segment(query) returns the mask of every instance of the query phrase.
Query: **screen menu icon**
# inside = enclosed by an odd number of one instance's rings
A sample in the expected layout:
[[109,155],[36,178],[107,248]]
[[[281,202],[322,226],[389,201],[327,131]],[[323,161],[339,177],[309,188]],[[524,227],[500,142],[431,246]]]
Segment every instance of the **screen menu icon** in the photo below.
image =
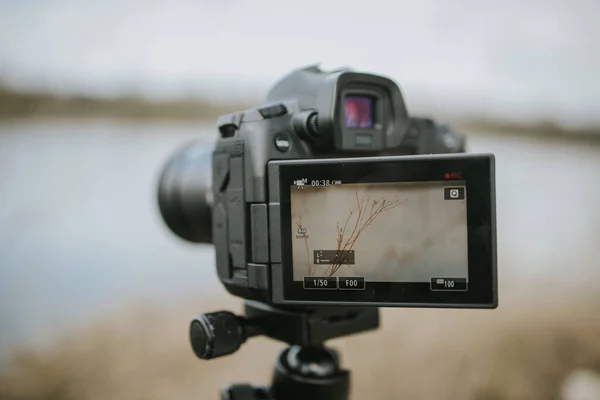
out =
[[430,289],[433,291],[467,291],[468,287],[467,278],[431,278]]
[[365,277],[339,277],[338,280],[339,290],[365,290]]
[[350,265],[355,265],[355,250],[313,250],[313,263],[320,265],[333,265],[337,264]]
[[304,289],[325,290],[338,290],[337,281],[337,277],[304,277],[303,285]]
[[465,198],[465,187],[445,187],[444,190],[444,199],[447,200],[464,200]]

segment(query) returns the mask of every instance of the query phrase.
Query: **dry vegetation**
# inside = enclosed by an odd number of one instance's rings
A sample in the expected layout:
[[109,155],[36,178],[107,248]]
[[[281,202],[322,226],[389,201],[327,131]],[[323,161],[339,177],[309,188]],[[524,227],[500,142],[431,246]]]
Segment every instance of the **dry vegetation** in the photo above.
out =
[[231,112],[248,108],[250,104],[221,104],[205,100],[194,99],[165,102],[150,101],[136,96],[125,96],[113,98],[99,98],[81,95],[61,96],[42,91],[32,92],[24,92],[4,86],[0,82],[0,119],[64,117],[75,117],[79,118],[94,117],[106,117],[132,119],[143,119],[198,120],[215,120],[218,116]]
[[[521,297],[505,293],[501,307],[494,311],[383,309],[383,328],[378,331],[332,341],[332,345],[342,351],[342,363],[353,370],[353,399],[430,399],[499,400],[503,399],[546,400],[557,399],[563,379],[576,369],[585,368],[600,372],[600,317],[597,312],[600,299],[580,294],[576,297],[549,290],[546,295]],[[195,312],[230,308],[240,310],[240,301],[225,297],[220,301],[203,301],[192,303],[173,312],[150,307],[136,307],[127,312],[118,313],[58,340],[50,348],[21,350],[0,377],[0,398],[7,400],[52,399],[58,400],[77,399],[217,399],[219,388],[227,383],[250,381],[258,383],[268,382],[273,360],[283,345],[266,339],[252,339],[235,355],[207,362],[195,359],[188,344],[187,329],[188,320]]]
[[[44,91],[31,91],[25,92],[0,83],[0,119],[66,117],[104,117],[130,119],[179,120],[215,120],[219,116],[230,112],[247,109],[259,103],[260,99],[255,102],[244,102],[225,104],[213,102],[207,99],[184,99],[176,101],[155,102],[136,96],[125,96],[113,98],[99,98],[87,96],[60,96]],[[550,121],[536,121],[525,124],[487,118],[473,117],[450,121],[456,128],[468,132],[496,132],[545,137],[569,137],[596,143],[600,141],[600,127],[592,126],[574,129],[565,127]]]
[[596,144],[600,142],[600,127],[593,125],[575,128],[562,126],[555,122],[542,120],[525,123],[518,123],[507,121],[503,121],[491,118],[472,117],[456,122],[455,127],[462,131],[469,132],[480,132],[508,134],[521,136],[525,135],[542,138],[565,138],[574,139]]

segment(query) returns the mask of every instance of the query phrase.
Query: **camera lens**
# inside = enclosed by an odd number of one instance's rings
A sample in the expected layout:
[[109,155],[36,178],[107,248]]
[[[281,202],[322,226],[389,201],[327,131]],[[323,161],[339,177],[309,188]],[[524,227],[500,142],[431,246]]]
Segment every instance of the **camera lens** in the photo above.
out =
[[211,147],[204,142],[198,142],[186,146],[175,153],[166,164],[162,171],[158,185],[158,203],[161,214],[168,227],[177,235],[186,240],[197,243],[212,243],[211,220],[211,205],[212,201],[211,180]]

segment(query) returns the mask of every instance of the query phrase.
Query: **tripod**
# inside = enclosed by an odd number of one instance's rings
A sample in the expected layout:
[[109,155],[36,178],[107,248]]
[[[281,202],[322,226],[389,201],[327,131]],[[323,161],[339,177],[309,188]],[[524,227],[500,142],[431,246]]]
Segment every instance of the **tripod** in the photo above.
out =
[[367,307],[278,308],[257,301],[245,301],[244,317],[237,316],[230,312],[224,311],[198,315],[191,323],[190,330],[191,343],[195,354],[202,359],[210,359],[230,354],[238,350],[247,339],[254,336],[263,335],[289,344],[290,346],[282,351],[276,359],[271,386],[267,388],[246,384],[236,384],[223,388],[220,400],[347,400],[350,392],[350,372],[340,367],[337,353],[323,344],[325,340],[374,329],[379,326],[379,313],[377,308]]

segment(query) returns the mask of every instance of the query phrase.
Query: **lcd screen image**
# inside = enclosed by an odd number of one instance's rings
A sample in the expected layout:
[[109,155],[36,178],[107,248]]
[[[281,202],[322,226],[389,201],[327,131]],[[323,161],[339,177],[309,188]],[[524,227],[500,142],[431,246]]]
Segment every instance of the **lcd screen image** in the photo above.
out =
[[293,272],[294,281],[301,281],[306,277],[363,277],[368,282],[429,282],[434,277],[468,278],[468,250],[466,192],[465,181],[444,182],[428,181],[429,182],[366,183],[331,185],[324,181],[317,186],[291,186],[291,212]]

